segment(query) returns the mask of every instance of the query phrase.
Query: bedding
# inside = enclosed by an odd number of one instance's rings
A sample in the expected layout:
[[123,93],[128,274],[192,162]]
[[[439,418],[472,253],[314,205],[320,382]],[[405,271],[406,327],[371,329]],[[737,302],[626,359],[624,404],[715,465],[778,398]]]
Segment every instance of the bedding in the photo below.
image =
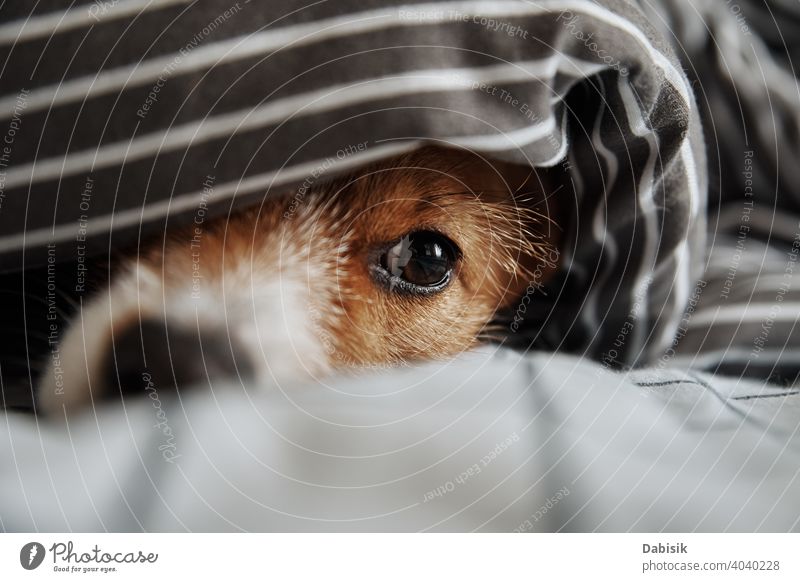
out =
[[[19,124],[5,177],[3,209],[0,213],[0,266],[10,269],[56,264],[76,258],[88,272],[90,257],[99,256],[175,226],[229,211],[232,205],[253,205],[270,193],[306,188],[341,171],[429,142],[451,145],[563,173],[560,198],[572,207],[560,261],[562,277],[537,298],[512,340],[518,343],[603,357],[631,315],[637,320],[630,341],[611,358],[618,364],[644,363],[667,347],[702,263],[691,259],[702,254],[706,181],[702,130],[691,86],[674,55],[636,4],[616,2],[452,2],[403,4],[383,1],[231,4],[229,0],[144,2],[130,0],[88,12],[94,5],[73,7],[60,25],[55,8],[34,7],[30,21],[6,7],[0,58],[15,63],[3,71],[2,121]],[[85,294],[79,281],[70,287],[80,299]],[[508,35],[511,25],[526,35]]]
[[4,405],[26,408],[41,360],[52,357],[49,333],[59,334],[90,291],[90,273],[107,268],[115,252],[181,224],[216,216],[292,189],[299,191],[351,168],[426,143],[451,144],[560,175],[559,196],[570,206],[557,278],[519,307],[520,324],[508,330],[501,349],[466,354],[457,361],[337,380],[330,386],[277,387],[236,385],[98,407],[61,425],[6,411],[0,432],[0,528],[7,530],[208,530],[797,531],[799,520],[797,348],[798,287],[794,280],[800,232],[800,92],[792,66],[798,44],[780,29],[799,26],[796,4],[741,1],[742,13],[705,0],[392,3],[374,0],[313,4],[170,0],[101,2],[76,6],[56,1],[0,8],[0,132],[0,264],[7,339],[0,368]]
[[323,388],[303,385],[287,392],[217,385],[210,396],[198,390],[177,398],[142,399],[96,409],[92,415],[63,424],[44,423],[28,416],[9,416],[0,422],[0,525],[7,531],[661,531],[800,531],[800,448],[797,391],[688,371],[616,373],[584,359],[546,353],[522,355],[503,348],[465,354],[454,362],[341,379]]

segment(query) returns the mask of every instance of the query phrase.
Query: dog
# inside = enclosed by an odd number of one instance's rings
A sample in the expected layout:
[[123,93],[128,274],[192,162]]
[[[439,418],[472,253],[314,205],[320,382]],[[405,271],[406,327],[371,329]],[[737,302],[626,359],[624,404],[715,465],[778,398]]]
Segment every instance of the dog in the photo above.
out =
[[52,363],[40,380],[36,407],[47,414],[83,407],[94,400],[116,394],[142,393],[148,382],[180,388],[224,378],[253,378],[258,385],[284,384],[346,371],[449,357],[499,335],[526,289],[546,284],[555,272],[560,235],[555,180],[545,171],[488,159],[470,151],[428,145],[321,185],[280,196],[267,195],[260,205],[167,234],[122,258],[108,283],[76,315],[60,343],[61,384],[57,387]]

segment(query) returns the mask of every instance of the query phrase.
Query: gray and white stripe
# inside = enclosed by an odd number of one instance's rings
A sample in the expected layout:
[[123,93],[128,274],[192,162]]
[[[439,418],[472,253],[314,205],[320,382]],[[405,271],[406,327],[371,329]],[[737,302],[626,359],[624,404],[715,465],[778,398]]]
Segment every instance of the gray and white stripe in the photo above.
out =
[[[214,207],[218,210],[259,200],[268,191],[289,189],[345,146],[367,141],[367,152],[337,161],[331,175],[431,139],[542,167],[570,160],[564,171],[578,201],[568,228],[563,274],[546,298],[542,298],[517,339],[535,346],[542,342],[602,358],[633,313],[633,332],[614,359],[621,364],[643,363],[672,339],[696,271],[686,258],[698,256],[696,232],[703,230],[705,185],[699,127],[694,127],[692,90],[677,60],[667,51],[638,8],[611,0],[469,1],[394,3],[383,0],[320,2],[309,6],[215,0],[192,4],[185,0],[124,0],[93,16],[91,5],[52,7],[0,24],[0,50],[6,56],[0,122],[19,125],[5,168],[0,223],[0,269],[42,264],[46,244],[56,243],[60,261],[74,256],[76,220],[88,220],[88,251],[98,253],[187,218],[200,200],[206,175],[215,176]],[[80,208],[80,195],[88,178],[94,185],[90,208]],[[499,88],[514,97],[513,105],[482,89],[481,85]],[[47,47],[65,47],[80,46],[75,54],[52,54]],[[154,19],[162,17],[168,31],[152,31]],[[505,34],[512,25],[525,34]]]

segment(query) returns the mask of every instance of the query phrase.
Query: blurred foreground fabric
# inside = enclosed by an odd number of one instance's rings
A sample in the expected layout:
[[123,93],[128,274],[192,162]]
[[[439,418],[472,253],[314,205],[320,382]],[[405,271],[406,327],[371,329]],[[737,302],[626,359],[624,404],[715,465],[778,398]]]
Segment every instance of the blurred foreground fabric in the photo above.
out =
[[580,359],[542,354],[524,356],[502,350],[467,353],[455,362],[342,379],[330,385],[298,386],[287,392],[255,386],[200,389],[179,400],[163,397],[101,408],[53,425],[9,413],[0,419],[0,528],[8,531],[512,531],[800,531],[800,395],[794,390],[665,368],[621,375]]

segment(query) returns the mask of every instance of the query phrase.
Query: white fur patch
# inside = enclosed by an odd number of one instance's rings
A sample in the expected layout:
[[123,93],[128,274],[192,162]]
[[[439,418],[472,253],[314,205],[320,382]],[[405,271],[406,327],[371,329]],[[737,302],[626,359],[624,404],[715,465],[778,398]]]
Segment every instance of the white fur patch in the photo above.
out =
[[[55,386],[55,372],[52,363],[41,378],[38,396],[40,409],[48,413],[60,413],[62,407],[82,406],[109,392],[103,372],[111,353],[112,337],[117,337],[128,327],[148,318],[166,322],[171,330],[176,326],[191,330],[213,329],[229,335],[237,359],[242,356],[247,359],[259,385],[271,385],[306,379],[327,373],[335,342],[328,331],[332,318],[340,316],[340,309],[334,306],[339,260],[348,247],[346,241],[328,239],[323,235],[307,240],[319,216],[306,216],[284,232],[268,238],[269,244],[255,255],[256,266],[240,257],[226,257],[225,272],[221,280],[204,276],[194,280],[185,273],[160,272],[154,267],[138,265],[116,277],[111,285],[85,304],[68,329],[60,345],[63,388]],[[183,252],[183,247],[167,247],[166,252]]]

